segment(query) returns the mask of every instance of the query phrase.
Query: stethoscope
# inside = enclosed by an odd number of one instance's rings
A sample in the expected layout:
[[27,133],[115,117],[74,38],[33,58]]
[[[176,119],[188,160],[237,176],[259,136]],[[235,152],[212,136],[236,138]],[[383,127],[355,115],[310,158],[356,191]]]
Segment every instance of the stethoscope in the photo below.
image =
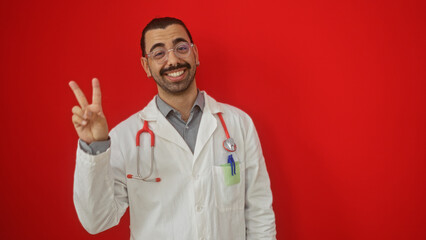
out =
[[[136,137],[137,158],[136,159],[137,175],[128,174],[126,178],[131,179],[141,180],[147,182],[161,182],[161,177],[151,178],[153,171],[154,157],[155,135],[152,130],[149,129],[148,125],[148,121],[145,120],[142,128],[137,132]],[[144,132],[148,133],[151,138],[151,151],[150,170],[147,176],[142,176],[140,172],[139,163],[140,137]],[[223,145],[224,149],[230,153],[235,152],[237,147],[233,138],[230,137],[227,127],[221,113],[217,113],[223,127],[226,135],[226,139],[224,140]],[[231,153],[228,157],[228,162],[231,166],[231,171],[232,175],[236,174],[235,162],[233,158]],[[142,118],[139,114],[139,116],[142,121]]]

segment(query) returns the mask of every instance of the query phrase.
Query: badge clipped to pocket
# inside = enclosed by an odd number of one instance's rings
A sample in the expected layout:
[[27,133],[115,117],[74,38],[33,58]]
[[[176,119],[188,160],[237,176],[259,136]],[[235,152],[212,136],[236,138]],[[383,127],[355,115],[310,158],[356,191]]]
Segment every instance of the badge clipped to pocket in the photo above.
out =
[[227,161],[228,163],[220,165],[222,169],[224,177],[225,184],[228,186],[235,185],[233,184],[238,184],[240,181],[240,166],[239,162],[234,153],[228,153],[227,156]]

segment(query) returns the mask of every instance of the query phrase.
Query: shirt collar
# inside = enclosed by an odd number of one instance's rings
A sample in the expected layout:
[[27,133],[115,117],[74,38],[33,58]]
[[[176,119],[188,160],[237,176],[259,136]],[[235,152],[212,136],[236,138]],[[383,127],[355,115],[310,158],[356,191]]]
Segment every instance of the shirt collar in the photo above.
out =
[[[177,110],[172,107],[160,98],[158,94],[157,95],[155,99],[156,99],[156,103],[157,107],[164,117],[166,117],[171,111],[178,112]],[[203,92],[202,92],[198,90],[197,98],[196,99],[191,109],[191,112],[193,112],[195,107],[198,106],[198,108],[202,111],[203,111],[205,103]]]

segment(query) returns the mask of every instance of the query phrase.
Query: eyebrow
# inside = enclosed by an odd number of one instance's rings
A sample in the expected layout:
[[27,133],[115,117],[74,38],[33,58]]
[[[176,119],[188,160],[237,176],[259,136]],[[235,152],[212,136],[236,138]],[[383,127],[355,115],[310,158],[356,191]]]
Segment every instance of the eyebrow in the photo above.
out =
[[158,43],[154,44],[151,48],[149,52],[152,52],[155,48],[159,47],[163,47],[166,45],[163,43]]
[[186,39],[182,38],[177,38],[173,40],[173,44],[175,45],[179,43],[180,42],[188,42]]

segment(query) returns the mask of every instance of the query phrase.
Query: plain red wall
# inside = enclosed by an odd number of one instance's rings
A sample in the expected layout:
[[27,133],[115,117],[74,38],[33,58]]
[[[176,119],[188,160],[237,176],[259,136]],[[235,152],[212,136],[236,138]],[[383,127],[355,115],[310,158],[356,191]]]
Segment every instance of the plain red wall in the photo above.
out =
[[0,239],[129,239],[129,221],[127,213],[118,227],[94,236],[89,235],[78,222],[72,200],[73,175],[77,140],[71,121],[71,109],[76,102],[67,82],[76,79],[87,95],[91,95],[90,78],[97,76],[101,82],[105,112],[111,128],[146,105],[157,91],[153,79],[147,79],[140,65],[139,39],[141,31],[151,18],[159,16],[177,16],[187,23],[199,48],[201,65],[196,76],[198,86],[220,101],[235,105],[251,115],[259,133],[272,183],[278,235],[278,239],[300,240],[323,239],[331,240],[406,239],[426,239],[426,126],[425,88],[426,72],[426,1],[316,1],[312,0],[292,1],[67,1],[0,1],[0,52],[1,162]]

